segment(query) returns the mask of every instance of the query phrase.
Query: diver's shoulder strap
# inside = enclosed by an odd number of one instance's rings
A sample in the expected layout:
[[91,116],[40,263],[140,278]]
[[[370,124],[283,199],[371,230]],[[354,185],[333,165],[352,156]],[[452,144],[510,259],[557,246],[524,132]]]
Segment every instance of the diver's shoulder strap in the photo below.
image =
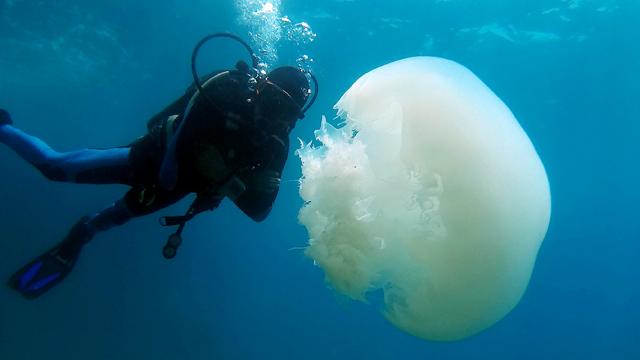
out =
[[164,144],[169,144],[175,134],[176,122],[179,117],[179,115],[171,115],[166,119],[164,124],[163,129]]

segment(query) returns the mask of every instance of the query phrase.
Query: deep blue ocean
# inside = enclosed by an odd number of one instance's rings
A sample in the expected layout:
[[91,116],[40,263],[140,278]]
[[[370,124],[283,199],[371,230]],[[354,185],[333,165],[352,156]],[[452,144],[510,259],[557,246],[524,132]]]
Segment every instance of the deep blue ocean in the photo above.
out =
[[[292,149],[274,210],[265,222],[254,223],[227,201],[214,212],[202,214],[189,224],[178,257],[168,262],[160,251],[172,229],[159,227],[159,216],[183,214],[191,199],[100,235],[86,248],[73,273],[62,284],[38,300],[26,301],[5,286],[0,287],[0,360],[68,359],[640,359],[640,188],[640,29],[640,2],[628,0],[553,0],[533,1],[489,0],[282,0],[273,2],[280,34],[279,41],[269,40],[278,57],[271,65],[294,64],[304,54],[320,83],[319,99],[292,133]],[[472,70],[508,105],[535,145],[549,175],[553,216],[526,294],[514,310],[494,326],[463,341],[439,343],[418,339],[395,328],[381,316],[378,301],[365,304],[345,299],[326,285],[322,271],[300,250],[308,241],[306,229],[298,223],[300,161],[293,153],[299,137],[309,142],[323,115],[334,118],[333,105],[359,76],[385,63],[416,55],[440,56],[457,61]],[[146,132],[146,120],[180,95],[191,82],[190,59],[193,46],[207,33],[231,31],[259,46],[259,31],[274,35],[248,8],[257,1],[227,0],[156,1],[0,0],[0,107],[10,110],[17,127],[38,136],[59,150],[126,145]],[[7,279],[20,266],[61,239],[80,216],[100,210],[123,195],[127,187],[66,184],[48,181],[4,146],[0,146],[0,279]],[[234,43],[220,39],[207,44],[198,63],[201,71],[230,67],[247,55]],[[295,33],[305,21],[312,33]]]

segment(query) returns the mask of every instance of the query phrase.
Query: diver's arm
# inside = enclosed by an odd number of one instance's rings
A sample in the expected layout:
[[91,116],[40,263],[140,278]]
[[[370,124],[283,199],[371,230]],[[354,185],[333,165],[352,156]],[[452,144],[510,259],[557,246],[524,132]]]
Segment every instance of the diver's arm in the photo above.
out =
[[[280,172],[274,172],[272,173],[259,173],[253,174],[255,180],[260,181],[271,182],[271,190],[267,191],[249,184],[244,192],[234,200],[233,200],[237,207],[256,222],[263,221],[269,214],[279,191],[280,179]],[[262,180],[258,178],[263,177]]]
[[268,151],[272,156],[270,160],[266,165],[257,167],[237,175],[238,180],[242,181],[244,188],[235,198],[231,197],[238,208],[255,221],[259,222],[263,220],[267,217],[271,210],[278,193],[281,180],[281,175],[287,159],[288,153],[288,139],[284,141],[275,136],[271,143],[271,147]]

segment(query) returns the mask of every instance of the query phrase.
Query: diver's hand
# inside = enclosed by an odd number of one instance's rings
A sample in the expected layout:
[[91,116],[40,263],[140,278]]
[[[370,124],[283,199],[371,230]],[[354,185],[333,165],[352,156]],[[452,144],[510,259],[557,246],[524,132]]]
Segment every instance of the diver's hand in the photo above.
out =
[[252,175],[251,179],[248,182],[248,187],[253,190],[260,192],[267,193],[275,193],[280,188],[281,180],[279,172],[272,170],[261,170]]
[[11,125],[14,123],[13,122],[10,115],[8,111],[3,109],[0,109],[0,126],[5,125]]
[[232,176],[229,180],[218,189],[218,193],[229,198],[230,200],[235,201],[246,191],[247,187],[244,181],[237,176]]
[[288,150],[286,149],[283,141],[279,137],[272,135],[266,138],[253,149],[253,157],[252,162],[254,166],[261,167],[267,166],[276,158],[280,157],[284,153]]

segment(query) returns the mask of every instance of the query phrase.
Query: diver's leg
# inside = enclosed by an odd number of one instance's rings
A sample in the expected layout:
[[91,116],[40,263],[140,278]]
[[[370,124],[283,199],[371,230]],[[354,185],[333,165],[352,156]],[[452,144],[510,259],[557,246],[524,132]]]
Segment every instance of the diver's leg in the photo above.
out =
[[20,269],[9,280],[9,286],[20,293],[25,297],[30,299],[38,297],[62,281],[72,270],[84,245],[92,239],[98,232],[107,230],[115,226],[125,224],[133,216],[120,201],[111,205],[102,211],[91,216],[86,216],[82,218],[71,228],[69,232],[61,242]]
[[75,235],[68,239],[71,247],[81,247],[89,241],[97,234],[123,224],[136,217],[141,217],[155,212],[173,204],[185,197],[187,193],[183,192],[171,192],[141,187],[134,187],[121,199],[99,212],[90,216],[83,217],[74,227],[82,226],[82,231],[78,231]]
[[9,280],[9,286],[21,293],[25,298],[35,298],[43,294],[61,281],[69,274],[76,262],[84,245],[88,242],[97,234],[126,223],[133,218],[143,216],[155,212],[176,202],[183,198],[187,194],[182,192],[158,192],[141,188],[132,188],[123,198],[94,215],[81,218],[71,229],[63,241],[16,272]]
[[66,152],[59,152],[54,150],[41,140],[22,131],[9,124],[0,125],[0,143],[4,143],[25,160],[34,166],[46,177],[51,180],[84,183],[99,184],[118,183],[127,184],[131,182],[132,173],[129,163],[129,147],[105,149],[88,149]]

